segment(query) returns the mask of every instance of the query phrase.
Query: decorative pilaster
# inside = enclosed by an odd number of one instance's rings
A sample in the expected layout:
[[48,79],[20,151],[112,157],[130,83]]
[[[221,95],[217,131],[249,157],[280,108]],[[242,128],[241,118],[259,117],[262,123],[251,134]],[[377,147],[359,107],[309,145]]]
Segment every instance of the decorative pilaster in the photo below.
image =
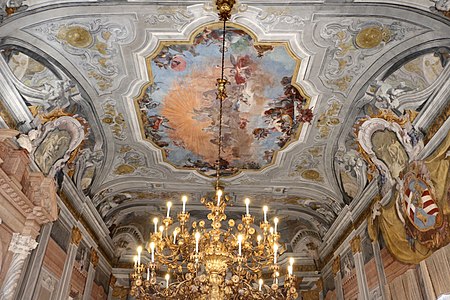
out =
[[42,228],[40,234],[38,238],[39,243],[35,251],[32,252],[27,268],[21,282],[21,287],[16,297],[17,300],[22,299],[33,299],[33,295],[40,275],[45,254],[50,236],[53,223],[46,223]]
[[377,240],[373,240],[375,241],[372,241],[372,245],[374,256],[377,271],[379,288],[381,292],[381,294],[382,300],[386,300],[389,299],[387,289],[389,288],[388,286],[384,268],[381,255],[380,248],[379,244]]
[[87,277],[83,294],[83,300],[87,300],[91,299],[92,288],[95,275],[96,268],[98,264],[99,260],[99,258],[98,254],[96,250],[92,248],[91,251],[90,260],[90,264]]
[[358,287],[358,293],[359,291],[358,299],[362,299],[366,300],[370,299],[368,285],[365,270],[364,260],[361,251],[361,238],[357,235],[352,239],[350,243],[355,263],[355,267],[357,279]]
[[323,279],[321,278],[320,277],[316,284],[317,286],[317,288],[319,292],[319,300],[323,300],[324,299],[323,290]]
[[107,299],[110,300],[112,300],[112,296],[114,288],[116,281],[116,277],[112,274],[111,273],[109,284],[109,288],[108,295]]
[[67,299],[69,291],[72,274],[77,251],[82,238],[81,231],[76,227],[72,227],[71,242],[69,246],[65,263],[61,278],[59,282],[57,293],[55,299]]
[[334,277],[335,287],[336,292],[336,296],[338,300],[344,300],[343,288],[342,283],[342,279],[340,269],[340,255],[338,255],[334,260],[333,262],[332,269]]
[[419,264],[418,268],[419,270],[419,275],[423,284],[423,289],[425,293],[425,298],[428,299],[436,299],[436,297],[431,279],[426,265],[426,261],[422,260]]
[[38,243],[30,236],[22,235],[18,233],[14,233],[8,250],[14,253],[8,270],[6,274],[4,283],[0,292],[0,299],[4,300],[8,300],[13,299],[21,274],[25,260],[33,249],[35,249]]

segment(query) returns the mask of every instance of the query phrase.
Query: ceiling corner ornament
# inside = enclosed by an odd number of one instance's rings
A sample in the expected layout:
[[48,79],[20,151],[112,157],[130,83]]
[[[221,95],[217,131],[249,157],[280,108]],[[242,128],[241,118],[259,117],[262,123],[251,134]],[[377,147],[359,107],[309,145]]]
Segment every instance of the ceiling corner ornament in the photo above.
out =
[[374,59],[371,58],[379,55],[384,52],[395,43],[400,42],[412,36],[422,33],[425,29],[412,24],[396,21],[392,21],[389,23],[385,20],[362,21],[359,19],[344,19],[337,23],[336,22],[325,24],[321,30],[320,35],[329,45],[326,55],[326,61],[321,78],[324,84],[328,87],[345,95],[366,68]]
[[[285,251],[284,247],[280,242],[280,230],[278,217],[273,218],[273,226],[269,223],[267,205],[263,209],[264,217],[258,229],[255,225],[255,217],[250,214],[250,199],[245,199],[245,212],[242,216],[242,223],[228,217],[225,210],[231,199],[230,195],[224,192],[220,178],[223,166],[223,122],[226,117],[224,107],[229,104],[227,85],[231,84],[225,76],[225,61],[227,25],[235,0],[216,0],[220,20],[223,21],[222,36],[220,77],[216,81],[217,90],[215,94],[219,109],[216,122],[217,146],[215,193],[201,199],[201,203],[210,211],[206,217],[212,223],[208,224],[203,220],[190,222],[190,214],[186,208],[188,197],[182,196],[182,211],[178,213],[176,221],[171,215],[172,202],[167,202],[167,215],[160,222],[157,217],[153,219],[154,230],[146,247],[150,258],[143,253],[144,247],[138,246],[134,262],[133,271],[130,275],[131,281],[131,295],[138,299],[202,299],[206,300],[237,299],[297,299],[296,278],[294,274],[294,258],[282,263],[288,269],[283,280],[280,276],[281,273],[279,255]],[[227,219],[227,224],[221,224]]]
[[56,48],[62,47],[62,54],[83,71],[83,76],[88,80],[99,95],[105,95],[117,89],[121,81],[125,76],[125,68],[121,50],[121,45],[127,44],[134,39],[134,28],[130,21],[119,17],[113,21],[97,15],[88,15],[83,18],[52,20],[26,27],[23,30],[44,41]]

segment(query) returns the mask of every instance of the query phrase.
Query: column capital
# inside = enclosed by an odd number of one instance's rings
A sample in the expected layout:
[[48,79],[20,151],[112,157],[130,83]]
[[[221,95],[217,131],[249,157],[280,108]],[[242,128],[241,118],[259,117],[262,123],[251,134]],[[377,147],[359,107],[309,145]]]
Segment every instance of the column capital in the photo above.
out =
[[98,265],[99,259],[98,252],[93,248],[91,248],[90,259],[91,263],[95,269]]
[[333,274],[335,277],[337,273],[340,272],[340,255],[339,255],[334,259],[332,267]]
[[318,279],[316,283],[317,287],[319,291],[323,290],[323,281],[322,277]]
[[117,279],[116,278],[113,274],[111,274],[109,284],[110,287],[114,287]]
[[359,235],[357,235],[350,241],[351,249],[353,254],[360,253],[361,251],[361,239]]
[[71,240],[71,244],[77,245],[78,247],[82,239],[82,235],[81,232],[78,227],[74,226],[72,229]]
[[34,249],[35,249],[38,244],[35,239],[30,236],[26,235],[23,235],[19,233],[13,233],[13,234],[8,250],[12,252],[17,254],[28,255]]

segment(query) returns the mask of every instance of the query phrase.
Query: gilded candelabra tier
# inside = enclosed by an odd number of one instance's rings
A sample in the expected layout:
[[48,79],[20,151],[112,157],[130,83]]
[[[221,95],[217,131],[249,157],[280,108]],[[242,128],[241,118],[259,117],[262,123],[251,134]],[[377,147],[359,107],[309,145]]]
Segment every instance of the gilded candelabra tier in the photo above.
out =
[[279,243],[278,218],[273,218],[273,225],[267,221],[267,206],[263,208],[264,219],[259,225],[259,230],[254,223],[254,219],[249,210],[249,199],[245,199],[246,211],[239,223],[231,218],[224,224],[227,219],[225,211],[230,198],[219,188],[213,201],[203,197],[201,201],[210,211],[207,216],[210,226],[203,220],[189,223],[190,215],[186,210],[187,196],[182,197],[183,208],[177,217],[179,223],[175,224],[170,214],[171,202],[167,204],[167,215],[162,221],[162,225],[158,227],[158,220],[154,219],[154,231],[146,248],[150,257],[147,263],[142,262],[142,247],[138,247],[134,262],[134,270],[131,276],[131,295],[139,299],[206,299],[210,300],[229,299],[297,299],[298,295],[295,285],[296,279],[293,273],[293,259],[290,260],[284,280],[281,284],[278,256],[284,251]]

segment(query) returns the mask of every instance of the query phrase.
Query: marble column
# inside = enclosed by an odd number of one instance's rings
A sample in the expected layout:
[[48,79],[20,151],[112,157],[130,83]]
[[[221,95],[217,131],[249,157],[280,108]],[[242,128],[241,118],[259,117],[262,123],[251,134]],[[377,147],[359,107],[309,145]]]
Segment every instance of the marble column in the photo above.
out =
[[51,230],[54,223],[46,223],[42,228],[38,238],[38,245],[36,249],[32,253],[30,257],[26,271],[23,277],[22,276],[21,286],[18,293],[16,295],[15,299],[19,300],[22,299],[32,299],[40,274],[45,254],[50,236]]
[[94,280],[95,274],[96,269],[98,264],[99,258],[97,251],[95,249],[91,249],[90,262],[88,273],[86,281],[82,300],[87,300],[91,299],[92,288]]
[[389,299],[387,289],[389,288],[388,286],[386,277],[383,263],[380,250],[380,246],[377,240],[373,241],[372,240],[372,245],[377,272],[379,288],[381,293],[382,300],[387,300]]
[[81,232],[77,227],[73,227],[71,237],[71,242],[68,248],[66,259],[61,277],[59,281],[58,288],[56,294],[55,299],[67,299],[70,287],[72,274],[78,248],[82,238]]
[[5,278],[3,285],[0,292],[0,299],[4,300],[8,300],[13,299],[21,274],[25,261],[28,256],[33,249],[35,249],[38,243],[31,236],[23,235],[18,233],[14,233],[11,240],[10,245],[8,250],[13,253],[13,256],[7,272]]
[[334,277],[335,286],[336,296],[338,300],[344,300],[343,288],[341,272],[340,271],[340,255],[338,255],[334,260],[333,262],[332,269]]
[[353,255],[355,263],[355,268],[357,280],[358,288],[358,299],[369,300],[370,297],[365,269],[364,261],[361,250],[361,238],[357,235],[350,242]]

